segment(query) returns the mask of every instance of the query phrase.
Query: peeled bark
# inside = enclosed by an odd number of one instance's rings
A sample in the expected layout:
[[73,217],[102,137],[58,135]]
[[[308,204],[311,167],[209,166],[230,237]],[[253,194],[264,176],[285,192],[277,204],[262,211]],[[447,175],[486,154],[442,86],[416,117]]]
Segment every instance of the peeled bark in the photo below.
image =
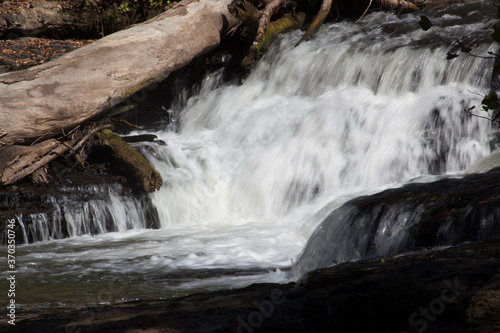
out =
[[15,143],[28,143],[41,138],[46,139],[59,134],[99,115],[106,110],[143,88],[164,79],[172,72],[188,64],[195,57],[209,51],[219,45],[222,33],[239,22],[229,14],[227,7],[231,0],[202,0],[195,2],[191,1],[180,3],[176,8],[164,13],[149,21],[105,37],[91,44],[64,55],[53,61],[21,71],[0,75],[0,150]]

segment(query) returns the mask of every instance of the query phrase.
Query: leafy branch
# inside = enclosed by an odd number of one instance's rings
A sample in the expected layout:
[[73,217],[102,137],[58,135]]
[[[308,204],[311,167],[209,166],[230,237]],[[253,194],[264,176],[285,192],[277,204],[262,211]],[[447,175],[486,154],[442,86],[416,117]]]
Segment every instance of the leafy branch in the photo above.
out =
[[[471,112],[474,108],[474,106],[465,111],[476,117],[487,119],[498,124],[500,123],[500,99],[496,91],[492,90],[487,94],[485,95],[481,103],[482,109],[488,113],[488,117],[480,116]],[[459,51],[469,56],[486,59],[493,59],[500,56],[498,53],[488,52],[488,56],[482,56],[471,53],[472,49],[459,40],[457,40],[456,43],[451,45],[459,48]],[[438,39],[448,44],[451,44],[446,41],[432,29],[434,25],[427,16],[422,15],[420,18],[419,25],[423,31],[431,30]],[[500,23],[495,23],[493,26],[493,32],[491,36],[496,43],[500,43]],[[459,56],[458,51],[453,52],[451,51],[447,53],[447,60],[451,60]],[[497,6],[497,16],[500,20],[500,6]],[[499,74],[496,66],[493,71],[493,74]]]

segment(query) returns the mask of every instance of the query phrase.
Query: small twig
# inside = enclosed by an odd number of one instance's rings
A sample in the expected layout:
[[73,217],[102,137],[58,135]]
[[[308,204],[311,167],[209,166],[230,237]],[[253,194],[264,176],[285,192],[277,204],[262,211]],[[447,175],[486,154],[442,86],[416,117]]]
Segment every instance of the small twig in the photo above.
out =
[[141,128],[137,125],[131,123],[126,120],[122,119],[110,118],[108,118],[112,121],[126,124],[128,126],[133,128],[137,130],[141,130]]
[[465,110],[465,112],[472,116],[483,119],[487,119],[486,120],[497,122],[493,120],[492,121],[491,117],[480,116],[480,115],[475,114],[472,112],[468,110]]
[[111,126],[110,124],[106,124],[95,128],[93,129],[78,142],[72,149],[75,151],[81,148],[86,141],[93,135],[97,132],[102,130],[106,128],[110,128]]
[[76,132],[81,126],[82,125],[78,125],[66,134],[64,130],[65,129],[61,129],[61,130],[63,134],[63,136],[59,138],[62,139],[63,139],[72,134]]
[[33,142],[32,141],[31,146],[35,145],[38,141],[42,140],[46,135],[50,133],[50,131],[49,131],[45,133],[39,137]]
[[236,31],[236,30],[244,23],[240,22],[238,24],[229,30],[226,34],[226,36],[233,36]]
[[369,4],[368,5],[363,13],[355,23],[358,23],[366,14],[370,7],[372,3],[372,0],[370,0]]

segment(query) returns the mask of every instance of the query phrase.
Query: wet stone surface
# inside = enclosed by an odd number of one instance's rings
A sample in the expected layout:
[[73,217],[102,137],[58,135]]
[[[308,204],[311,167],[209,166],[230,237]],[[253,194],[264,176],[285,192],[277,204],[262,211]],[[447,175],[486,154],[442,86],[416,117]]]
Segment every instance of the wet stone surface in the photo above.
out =
[[[143,332],[424,332],[496,332],[500,317],[493,316],[500,305],[497,295],[498,271],[500,264],[500,237],[473,244],[468,244],[437,251],[416,252],[390,257],[350,262],[310,272],[296,284],[255,284],[243,289],[197,294],[173,300],[145,300],[116,305],[73,310],[47,310],[31,314],[28,309],[19,311],[15,327],[8,327],[10,332],[43,332],[66,331],[93,332],[120,332],[136,330]],[[6,322],[1,322],[0,329],[7,329]]]

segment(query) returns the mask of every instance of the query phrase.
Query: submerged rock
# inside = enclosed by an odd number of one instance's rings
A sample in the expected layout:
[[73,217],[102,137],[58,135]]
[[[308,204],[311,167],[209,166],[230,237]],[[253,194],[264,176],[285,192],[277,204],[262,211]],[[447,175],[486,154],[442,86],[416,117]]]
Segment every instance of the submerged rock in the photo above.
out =
[[465,171],[468,174],[480,173],[484,173],[489,171],[495,168],[500,167],[500,149],[497,149],[494,151],[489,155],[477,161]]
[[243,289],[197,294],[174,300],[137,301],[120,305],[67,311],[54,310],[32,313],[28,310],[18,311],[16,326],[9,326],[4,320],[0,325],[0,329],[7,329],[11,332],[51,332],[55,331],[102,332],[121,332],[137,330],[144,332],[360,332],[496,332],[500,316],[491,317],[500,307],[497,295],[498,268],[500,264],[500,237],[479,243],[463,245],[442,250],[410,253],[404,255],[351,262],[311,272],[296,284],[256,284]]

